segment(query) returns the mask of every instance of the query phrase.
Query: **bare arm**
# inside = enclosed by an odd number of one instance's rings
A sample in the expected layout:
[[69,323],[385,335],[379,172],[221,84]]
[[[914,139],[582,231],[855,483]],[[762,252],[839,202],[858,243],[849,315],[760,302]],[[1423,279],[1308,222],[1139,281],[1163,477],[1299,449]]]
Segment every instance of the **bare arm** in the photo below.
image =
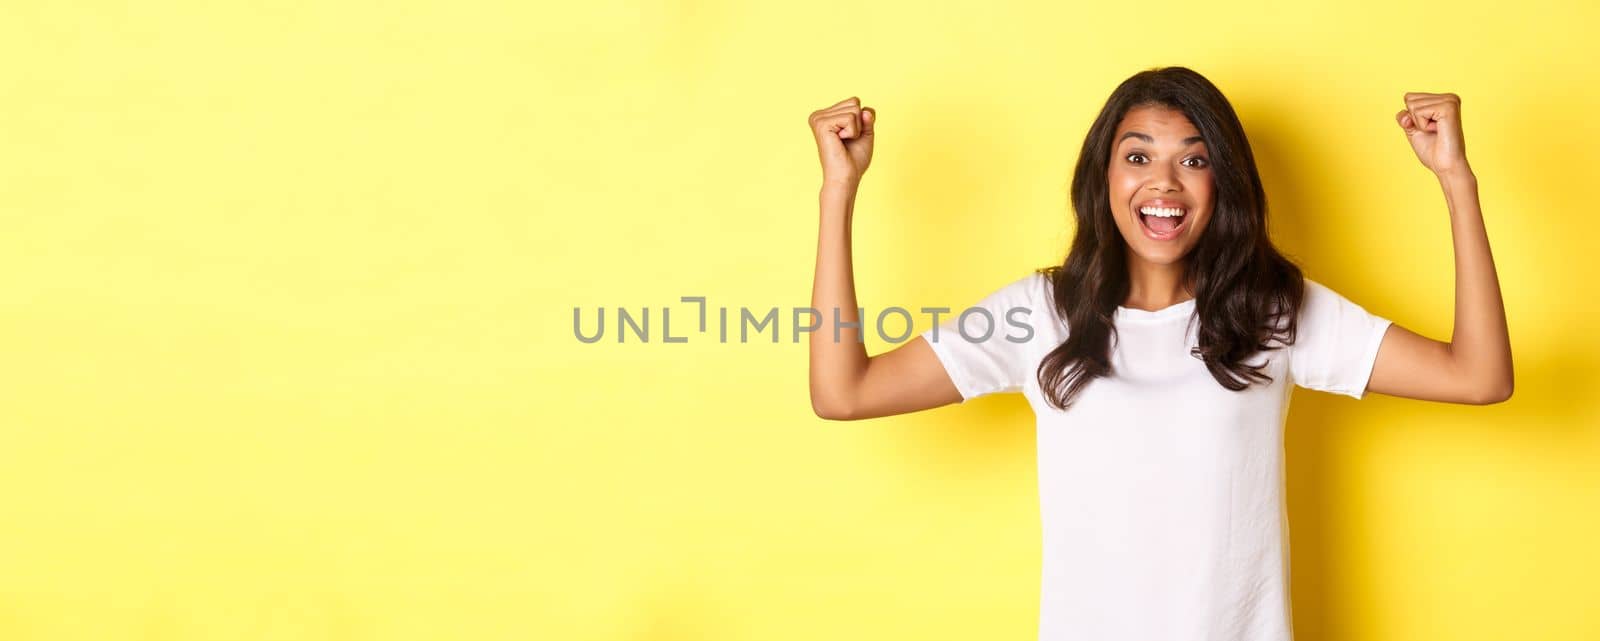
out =
[[906,413],[957,402],[963,399],[926,341],[920,335],[888,352],[869,357],[860,339],[860,328],[849,327],[839,330],[839,342],[834,342],[834,310],[842,323],[860,323],[853,279],[850,227],[856,187],[849,184],[825,184],[820,191],[820,227],[811,306],[822,313],[822,330],[808,334],[810,357],[810,392],[813,409],[819,417],[838,420],[859,419]]
[[876,114],[869,110],[864,118],[858,99],[851,98],[811,114],[810,121],[823,162],[824,180],[819,193],[820,216],[819,235],[811,306],[821,312],[821,330],[809,333],[809,385],[812,408],[819,417],[837,420],[852,420],[906,413],[954,403],[963,399],[929,345],[919,336],[890,351],[869,358],[861,338],[861,327],[840,328],[834,341],[835,313],[840,323],[861,323],[853,279],[851,240],[851,221],[860,178],[870,160]]
[[1473,404],[1499,403],[1510,398],[1514,385],[1511,349],[1501,293],[1480,206],[1476,177],[1466,162],[1459,120],[1459,99],[1453,94],[1407,94],[1407,108],[1396,115],[1422,162],[1434,171],[1440,182],[1449,212],[1455,260],[1455,296],[1453,336],[1449,343],[1423,337],[1394,324],[1383,338],[1368,389],[1379,393],[1418,399]]

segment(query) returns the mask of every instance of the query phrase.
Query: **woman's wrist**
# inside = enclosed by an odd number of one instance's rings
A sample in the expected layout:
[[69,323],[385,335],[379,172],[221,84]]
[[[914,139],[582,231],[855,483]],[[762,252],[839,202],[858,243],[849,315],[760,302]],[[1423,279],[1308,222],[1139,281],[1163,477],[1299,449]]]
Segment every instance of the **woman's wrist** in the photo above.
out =
[[1475,186],[1477,181],[1475,174],[1468,165],[1462,167],[1436,172],[1437,179],[1448,188],[1454,186]]
[[859,187],[859,179],[824,179],[820,188],[825,192],[840,192],[853,194]]
[[852,182],[843,182],[825,181],[819,191],[819,200],[822,218],[826,220],[837,219],[848,221],[851,217],[858,185]]

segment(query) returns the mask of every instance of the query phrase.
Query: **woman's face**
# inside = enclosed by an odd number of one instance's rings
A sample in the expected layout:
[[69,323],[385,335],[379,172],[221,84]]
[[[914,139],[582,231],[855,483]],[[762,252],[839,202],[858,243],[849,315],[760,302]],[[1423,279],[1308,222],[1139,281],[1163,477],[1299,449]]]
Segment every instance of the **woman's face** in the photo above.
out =
[[1134,255],[1150,263],[1163,264],[1180,264],[1199,239],[1211,216],[1213,203],[1213,176],[1207,149],[1197,130],[1182,112],[1163,106],[1143,106],[1130,109],[1117,127],[1107,174],[1111,211],[1121,234]]

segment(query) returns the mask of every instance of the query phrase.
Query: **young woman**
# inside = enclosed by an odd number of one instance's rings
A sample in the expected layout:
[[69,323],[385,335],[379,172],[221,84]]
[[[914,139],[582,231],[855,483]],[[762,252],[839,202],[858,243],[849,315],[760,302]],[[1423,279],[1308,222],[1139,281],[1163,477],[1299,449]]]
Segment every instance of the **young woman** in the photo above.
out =
[[1513,391],[1512,362],[1503,306],[1471,169],[1465,158],[1457,95],[1409,92],[1395,118],[1421,163],[1438,178],[1448,207],[1455,250],[1455,331],[1449,343],[1423,337],[1365,309],[1303,274],[1269,242],[1264,192],[1245,133],[1230,103],[1208,79],[1184,67],[1140,71],[1117,87],[1090,128],[1070,188],[1078,226],[1063,264],[1033,271],[893,350],[869,357],[862,343],[852,272],[850,230],[856,190],[871,158],[877,115],[853,96],[809,116],[822,164],[821,219],[812,306],[823,313],[824,328],[810,335],[810,395],[815,413],[826,419],[861,419],[918,411],[1004,391],[1023,392],[1036,414],[1043,550],[1039,632],[1040,639],[1281,641],[1291,638],[1281,436],[1293,385],[1360,398],[1367,392],[1452,403],[1487,404],[1507,400]]

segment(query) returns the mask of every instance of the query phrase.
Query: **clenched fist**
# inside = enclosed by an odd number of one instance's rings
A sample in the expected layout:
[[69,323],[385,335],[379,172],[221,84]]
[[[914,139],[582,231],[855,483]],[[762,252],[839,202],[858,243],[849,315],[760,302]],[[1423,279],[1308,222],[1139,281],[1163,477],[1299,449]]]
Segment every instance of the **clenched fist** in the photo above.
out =
[[872,156],[876,115],[872,108],[862,108],[858,97],[851,97],[829,107],[813,112],[809,118],[809,124],[817,143],[825,183],[858,184],[869,164]]
[[1414,151],[1423,165],[1438,175],[1471,171],[1466,159],[1460,114],[1460,98],[1452,93],[1437,94],[1433,93],[1409,92],[1405,94],[1406,107],[1396,114],[1396,120],[1407,136]]

